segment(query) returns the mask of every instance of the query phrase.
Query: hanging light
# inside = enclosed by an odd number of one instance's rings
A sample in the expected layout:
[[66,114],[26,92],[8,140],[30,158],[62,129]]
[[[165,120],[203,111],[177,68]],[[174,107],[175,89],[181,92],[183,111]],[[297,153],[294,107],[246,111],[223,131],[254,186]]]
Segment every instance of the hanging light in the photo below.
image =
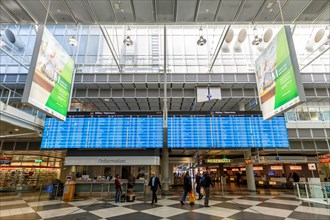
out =
[[131,30],[129,26],[127,30],[127,35],[125,39],[124,38],[123,42],[126,46],[130,46],[133,45],[133,41],[130,37],[129,35]]
[[78,43],[78,42],[75,36],[73,35],[69,40],[69,44],[74,47],[76,47]]
[[253,42],[252,40],[252,45],[258,46],[262,41],[262,38],[258,37],[257,33],[256,32],[256,31],[257,30],[255,26],[253,30],[255,32],[255,36]]
[[197,42],[197,45],[201,46],[205,45],[207,41],[206,40],[203,36],[203,30],[201,26],[199,30],[200,36],[200,37]]

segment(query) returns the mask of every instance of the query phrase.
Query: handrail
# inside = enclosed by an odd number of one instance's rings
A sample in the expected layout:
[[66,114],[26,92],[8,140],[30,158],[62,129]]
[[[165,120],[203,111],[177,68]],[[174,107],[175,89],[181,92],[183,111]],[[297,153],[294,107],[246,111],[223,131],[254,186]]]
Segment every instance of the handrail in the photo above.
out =
[[[4,95],[6,96],[1,96],[0,99],[6,99],[5,104],[4,102],[3,110],[5,110],[9,107],[7,106],[11,106],[24,112],[31,115],[35,116],[35,118],[44,119],[45,119],[46,114],[26,104],[21,102],[22,96],[22,95],[11,89],[2,84],[0,84],[0,88],[1,86],[3,89],[8,91],[8,94]],[[13,100],[15,100],[11,103],[9,102]]]
[[303,182],[295,182],[294,185],[295,190],[299,199],[302,200],[310,202],[318,203],[323,204],[330,205],[330,182],[321,182],[317,183]]

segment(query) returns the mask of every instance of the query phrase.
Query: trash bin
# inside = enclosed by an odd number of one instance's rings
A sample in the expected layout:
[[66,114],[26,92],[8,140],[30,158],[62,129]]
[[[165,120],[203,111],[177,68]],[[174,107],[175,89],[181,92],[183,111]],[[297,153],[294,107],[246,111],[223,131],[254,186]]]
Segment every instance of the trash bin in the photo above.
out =
[[73,182],[71,183],[66,183],[64,187],[63,194],[63,200],[66,201],[71,201],[73,199],[74,195],[75,187],[75,183]]

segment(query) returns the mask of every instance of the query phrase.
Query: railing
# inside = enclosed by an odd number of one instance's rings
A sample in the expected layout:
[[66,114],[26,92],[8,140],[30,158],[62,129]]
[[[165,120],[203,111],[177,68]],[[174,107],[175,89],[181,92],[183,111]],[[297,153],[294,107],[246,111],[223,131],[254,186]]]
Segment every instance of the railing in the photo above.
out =
[[4,103],[4,105],[2,109],[5,110],[10,106],[25,112],[31,115],[35,116],[35,118],[44,119],[46,118],[46,114],[36,109],[31,107],[28,105],[24,103],[22,103],[22,95],[12,90],[5,86],[0,84],[0,101]]
[[328,182],[312,183],[304,182],[300,182],[298,183],[294,183],[294,187],[296,194],[300,200],[301,200],[309,202],[330,205],[330,183]]

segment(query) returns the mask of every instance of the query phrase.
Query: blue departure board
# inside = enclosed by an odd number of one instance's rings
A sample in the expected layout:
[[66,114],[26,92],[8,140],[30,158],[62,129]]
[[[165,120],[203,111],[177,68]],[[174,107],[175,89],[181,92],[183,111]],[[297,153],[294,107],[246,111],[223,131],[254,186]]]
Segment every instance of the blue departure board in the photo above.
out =
[[260,116],[250,115],[248,116],[206,116],[202,117],[190,116],[174,116],[168,118],[168,147],[173,148],[250,148],[254,147],[259,148],[289,148],[289,140],[284,117],[276,117],[270,120],[265,120]]
[[66,121],[61,121],[51,118],[46,118],[42,140],[41,148],[53,149],[60,148],[162,148],[163,144],[163,118],[158,116],[138,117],[124,117],[110,116],[108,117],[68,117]]

